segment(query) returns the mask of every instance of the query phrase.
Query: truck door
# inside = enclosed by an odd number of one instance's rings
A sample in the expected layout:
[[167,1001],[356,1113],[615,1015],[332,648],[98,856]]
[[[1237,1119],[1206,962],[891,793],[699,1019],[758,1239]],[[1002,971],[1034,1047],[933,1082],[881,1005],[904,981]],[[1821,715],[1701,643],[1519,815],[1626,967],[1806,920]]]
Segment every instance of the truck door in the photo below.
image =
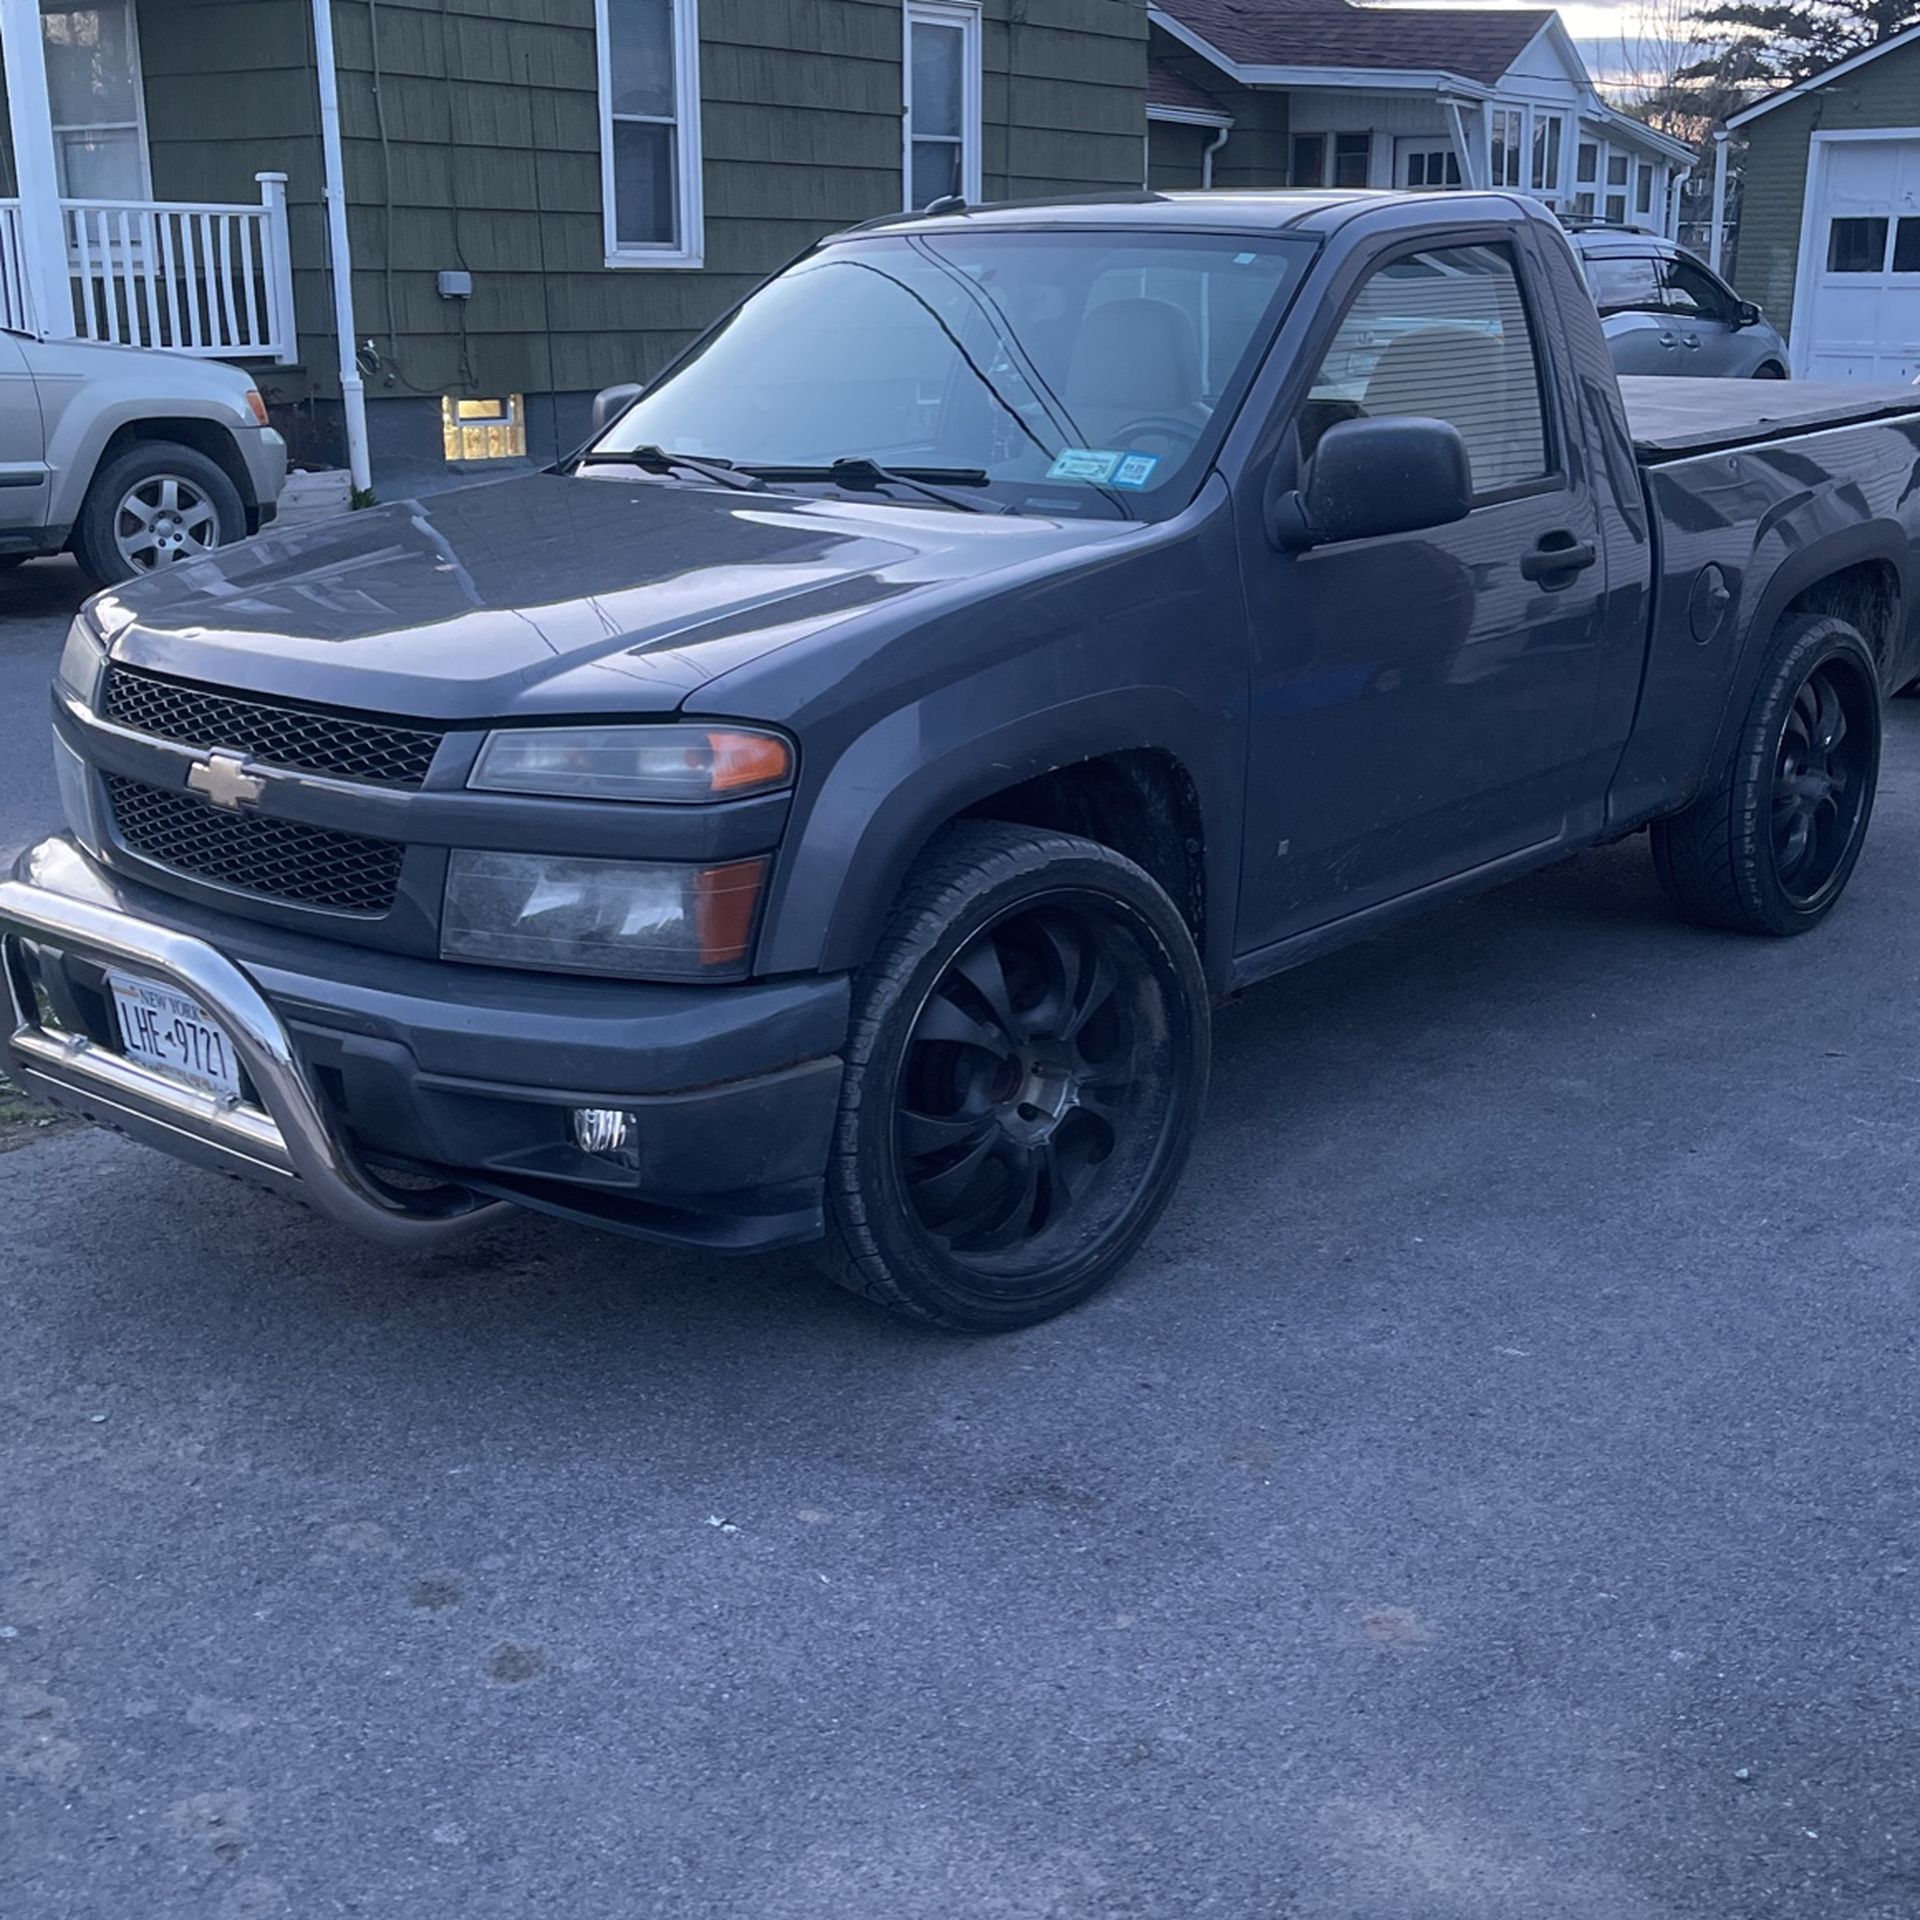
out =
[[1239,949],[1245,953],[1556,838],[1583,788],[1600,674],[1604,580],[1598,514],[1583,457],[1568,445],[1568,405],[1538,324],[1511,238],[1400,246],[1366,269],[1323,347],[1296,422],[1302,479],[1318,436],[1342,418],[1432,416],[1456,425],[1468,446],[1478,504],[1465,521],[1432,529],[1281,552],[1264,542],[1246,547],[1254,653],[1245,857]]

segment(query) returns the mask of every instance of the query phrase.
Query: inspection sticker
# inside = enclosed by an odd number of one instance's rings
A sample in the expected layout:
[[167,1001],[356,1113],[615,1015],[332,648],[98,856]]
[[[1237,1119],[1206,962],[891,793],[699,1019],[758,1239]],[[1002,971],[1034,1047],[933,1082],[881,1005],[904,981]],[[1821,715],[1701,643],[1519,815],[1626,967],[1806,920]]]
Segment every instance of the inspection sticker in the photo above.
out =
[[1053,461],[1046,478],[1056,480],[1076,480],[1100,484],[1110,482],[1123,457],[1119,452],[1064,447]]
[[1159,457],[1142,454],[1128,454],[1120,460],[1113,474],[1113,484],[1119,488],[1142,489],[1149,485],[1153,474],[1160,463]]

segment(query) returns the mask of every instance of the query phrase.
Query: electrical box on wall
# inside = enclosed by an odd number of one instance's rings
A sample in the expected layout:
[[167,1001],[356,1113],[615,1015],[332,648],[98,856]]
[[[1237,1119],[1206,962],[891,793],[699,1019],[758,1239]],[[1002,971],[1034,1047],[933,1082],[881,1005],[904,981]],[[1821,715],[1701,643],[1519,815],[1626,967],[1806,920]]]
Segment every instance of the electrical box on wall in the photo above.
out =
[[463,269],[439,271],[437,275],[437,289],[442,299],[463,300],[470,298],[473,290],[473,277],[470,271]]

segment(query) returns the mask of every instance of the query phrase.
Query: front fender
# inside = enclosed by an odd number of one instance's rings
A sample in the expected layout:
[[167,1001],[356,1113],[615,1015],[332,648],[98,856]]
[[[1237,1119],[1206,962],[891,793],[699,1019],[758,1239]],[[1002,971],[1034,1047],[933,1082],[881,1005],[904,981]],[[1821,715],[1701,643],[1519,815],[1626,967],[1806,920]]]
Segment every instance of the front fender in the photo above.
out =
[[844,753],[821,784],[806,819],[798,825],[770,906],[760,972],[852,969],[870,957],[910,868],[941,827],[984,800],[1061,767],[1124,751],[1144,749],[1168,753],[1191,777],[1207,822],[1208,976],[1224,977],[1238,871],[1228,856],[1233,836],[1221,827],[1234,805],[1224,736],[1239,737],[1222,712],[1201,707],[1184,688],[1139,685],[1098,691],[980,730],[972,719],[993,704],[991,684],[968,684],[884,717]]

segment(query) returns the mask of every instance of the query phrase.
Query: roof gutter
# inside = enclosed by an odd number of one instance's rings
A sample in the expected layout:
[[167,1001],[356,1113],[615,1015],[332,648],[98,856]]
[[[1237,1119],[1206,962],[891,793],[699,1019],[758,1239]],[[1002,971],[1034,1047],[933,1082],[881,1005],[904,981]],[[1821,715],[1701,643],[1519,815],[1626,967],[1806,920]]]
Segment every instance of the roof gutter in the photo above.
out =
[[332,297],[350,478],[355,492],[364,495],[372,489],[364,387],[356,355],[356,331],[352,289],[352,270],[339,107],[339,79],[331,16],[332,0],[310,0],[316,58]]

